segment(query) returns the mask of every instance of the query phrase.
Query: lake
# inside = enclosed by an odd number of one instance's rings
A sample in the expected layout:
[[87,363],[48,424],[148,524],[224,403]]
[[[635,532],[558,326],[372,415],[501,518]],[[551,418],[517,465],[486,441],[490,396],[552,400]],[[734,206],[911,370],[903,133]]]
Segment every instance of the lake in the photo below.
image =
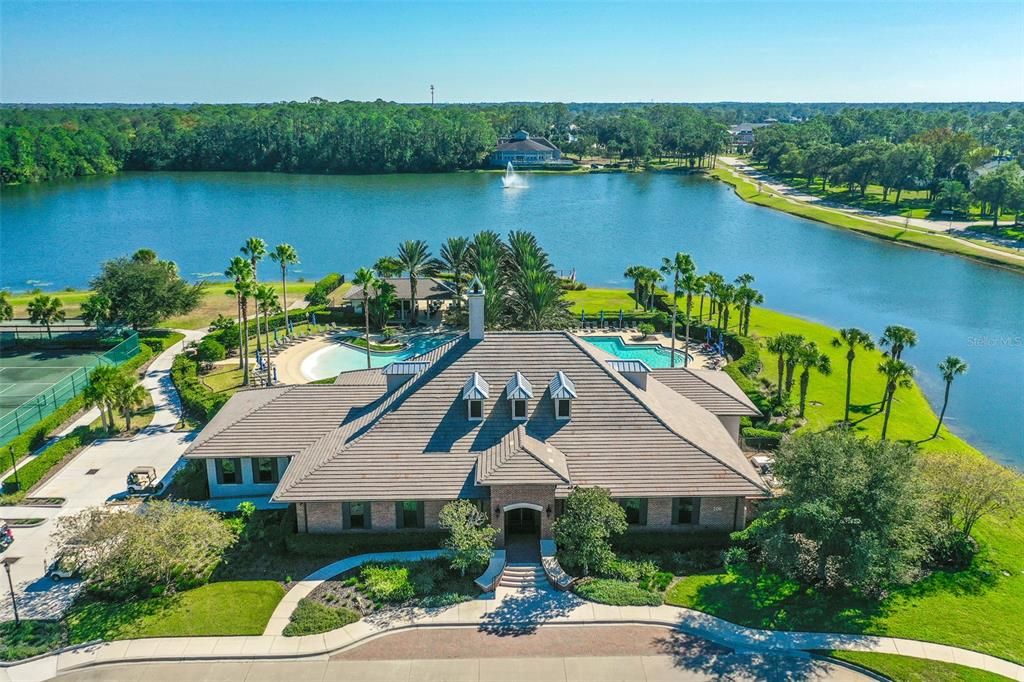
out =
[[[877,335],[890,323],[916,328],[921,343],[904,356],[919,369],[919,381],[934,406],[941,404],[943,385],[935,365],[948,354],[960,355],[970,363],[970,373],[956,380],[947,419],[953,430],[997,459],[1024,469],[1024,276],[957,257],[890,244],[745,203],[725,185],[696,176],[654,174],[533,175],[523,190],[503,190],[498,175],[475,173],[386,176],[316,176],[228,173],[128,173],[118,176],[3,189],[0,195],[0,286],[20,290],[36,285],[49,289],[86,285],[102,260],[148,247],[177,262],[185,275],[196,277],[220,273],[246,237],[259,234],[271,244],[289,241],[303,260],[296,273],[309,278],[369,265],[408,238],[425,238],[436,248],[444,237],[483,230],[533,230],[563,272],[575,269],[580,279],[594,286],[630,286],[621,273],[632,263],[656,264],[678,249],[692,253],[701,271],[716,270],[731,279],[742,272],[753,273],[769,307],[835,326],[860,326]],[[266,263],[261,272],[269,276],[273,264]]]

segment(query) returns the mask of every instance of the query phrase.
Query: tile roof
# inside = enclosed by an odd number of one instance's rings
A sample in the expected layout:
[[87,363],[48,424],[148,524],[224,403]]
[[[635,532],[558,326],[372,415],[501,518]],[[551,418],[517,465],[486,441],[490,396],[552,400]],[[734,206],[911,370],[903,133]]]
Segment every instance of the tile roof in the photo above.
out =
[[[417,300],[440,299],[447,299],[454,298],[455,294],[454,290],[446,281],[433,277],[419,277],[417,281]],[[408,277],[393,277],[384,279],[395,287],[397,299],[411,300],[411,284]],[[363,286],[355,285],[343,294],[342,298],[347,301],[363,300]],[[370,296],[374,295],[373,289]]]
[[721,371],[684,368],[656,368],[651,375],[656,380],[690,399],[713,414],[720,416],[761,416],[761,413],[749,398],[727,374]]
[[526,485],[543,484],[566,485],[571,483],[565,455],[559,450],[528,435],[524,427],[520,425],[509,433],[497,443],[480,454],[476,463],[476,485]]
[[[478,459],[482,453],[512,453],[509,434],[522,428],[524,436],[564,454],[572,484],[606,486],[617,496],[762,495],[764,484],[717,418],[689,399],[653,380],[642,392],[606,365],[612,357],[563,332],[490,332],[482,342],[462,336],[422,357],[433,364],[424,372],[323,435],[287,468],[274,499],[291,502],[363,499],[446,499],[486,495],[476,484]],[[556,421],[550,393],[531,402],[528,422],[513,422],[509,400],[491,399],[484,402],[484,421],[468,421],[460,394],[467,377],[477,372],[485,382],[503,382],[518,369],[529,382],[579,389],[571,421]],[[517,454],[512,465],[531,465]],[[559,486],[559,494],[567,494],[567,485]]]

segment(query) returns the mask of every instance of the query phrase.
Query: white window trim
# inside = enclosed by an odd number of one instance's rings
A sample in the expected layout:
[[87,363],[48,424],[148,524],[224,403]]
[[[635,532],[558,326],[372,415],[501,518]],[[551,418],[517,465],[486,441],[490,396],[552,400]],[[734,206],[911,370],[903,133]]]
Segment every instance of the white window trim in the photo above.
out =
[[[478,400],[470,399],[466,401],[467,405],[467,416],[468,420],[476,422],[483,421],[484,409],[483,400]],[[476,417],[472,416],[472,405],[475,403],[479,403],[480,407],[480,416]]]
[[[571,419],[572,411],[572,401],[568,399],[555,399],[555,414],[556,420],[561,421],[568,421]],[[566,403],[568,406],[568,415],[562,417],[560,414],[559,405],[562,403]]]
[[[516,421],[527,421],[529,412],[528,404],[526,399],[514,399],[511,401],[512,415],[512,419]],[[516,416],[516,405],[521,402],[523,406],[523,416]]]

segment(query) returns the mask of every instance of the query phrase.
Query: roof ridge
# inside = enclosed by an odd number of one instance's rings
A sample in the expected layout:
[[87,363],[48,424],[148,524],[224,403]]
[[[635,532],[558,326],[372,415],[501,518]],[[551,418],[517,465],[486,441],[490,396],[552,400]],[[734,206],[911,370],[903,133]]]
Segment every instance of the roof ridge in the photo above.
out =
[[[675,429],[653,409],[646,401],[642,400],[638,393],[639,389],[634,386],[625,379],[620,377],[596,357],[590,349],[586,348],[586,344],[568,332],[562,332],[568,337],[599,367],[623,388],[627,393],[665,428],[670,432],[699,451],[721,464],[741,477],[759,488],[764,489],[764,484],[756,482],[719,457],[708,451]],[[692,403],[698,408],[710,414],[717,420],[712,413],[688,398],[673,391],[679,397]]]
[[288,393],[301,384],[290,384],[283,386],[273,386],[263,387],[256,389],[249,389],[244,392],[268,391],[283,388],[280,394],[261,404],[255,405],[232,421],[229,422],[215,433],[211,434],[208,438],[204,439],[197,438],[190,443],[183,455],[187,454],[201,444],[206,443],[236,425],[241,421],[257,411],[276,401]]
[[541,441],[528,434],[524,426],[521,423],[518,427],[522,429],[522,436],[529,438],[560,454],[563,460],[565,460],[566,471],[565,475],[555,469],[539,455],[532,450],[521,441],[521,448],[524,450],[543,466],[567,483],[571,483],[571,477],[568,471],[568,460],[560,449],[550,444],[545,441]]

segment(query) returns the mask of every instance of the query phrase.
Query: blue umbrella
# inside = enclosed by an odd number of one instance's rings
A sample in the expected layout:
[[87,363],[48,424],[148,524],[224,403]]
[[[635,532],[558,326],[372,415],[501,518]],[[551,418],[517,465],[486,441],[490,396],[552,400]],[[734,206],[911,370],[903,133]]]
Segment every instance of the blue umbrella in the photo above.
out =
[[601,328],[604,328],[605,322],[604,311],[602,310],[600,311],[599,320],[599,324]]
[[261,356],[260,350],[258,348],[255,353],[255,358],[259,369],[263,369],[263,362]]
[[316,315],[315,313],[311,313],[311,317],[312,323],[314,326],[317,325],[317,320]]
[[584,309],[581,308],[581,317],[580,319],[581,323],[585,323],[585,313]]
[[706,343],[710,344],[712,340],[712,334],[710,326],[709,326],[707,327],[706,328]]

